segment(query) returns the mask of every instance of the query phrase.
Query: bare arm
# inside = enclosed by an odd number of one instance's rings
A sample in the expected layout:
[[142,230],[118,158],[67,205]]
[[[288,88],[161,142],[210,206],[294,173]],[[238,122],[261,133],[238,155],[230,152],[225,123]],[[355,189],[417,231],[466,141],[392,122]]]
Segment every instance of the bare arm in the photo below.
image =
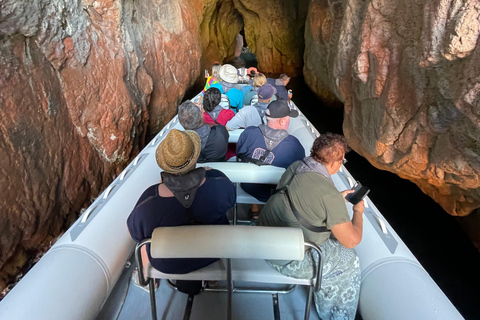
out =
[[353,206],[353,217],[351,221],[336,225],[332,228],[332,232],[336,238],[341,244],[347,248],[353,248],[359,244],[362,239],[363,233],[363,220],[364,204],[363,200]]
[[235,57],[239,57],[241,54],[242,49],[243,45],[243,36],[240,34],[239,33],[236,37],[236,45],[234,55]]

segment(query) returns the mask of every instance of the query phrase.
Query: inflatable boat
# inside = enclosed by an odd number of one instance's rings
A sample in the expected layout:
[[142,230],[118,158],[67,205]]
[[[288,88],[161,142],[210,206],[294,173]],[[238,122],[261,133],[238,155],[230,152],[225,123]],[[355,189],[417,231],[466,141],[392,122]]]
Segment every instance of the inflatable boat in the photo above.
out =
[[[156,163],[155,152],[158,145],[172,128],[183,129],[175,116],[97,198],[94,202],[0,303],[0,320],[129,319],[148,319],[150,315],[150,304],[148,292],[132,284],[132,271],[135,267],[133,256],[135,245],[127,231],[126,220],[138,199],[146,188],[158,182],[160,170]],[[420,319],[424,320],[445,319],[464,319],[413,255],[368,197],[365,201],[363,240],[355,249],[360,259],[362,274],[361,290],[358,310],[362,319]],[[233,319],[253,319],[280,318],[271,306],[272,297],[264,294],[245,293],[244,301],[233,310]],[[187,296],[169,287],[162,279],[156,295],[159,319],[181,319]],[[215,310],[223,308],[226,299],[222,293],[206,293],[199,294],[193,306],[192,319],[223,319]],[[291,108],[299,110],[300,116],[291,120],[288,132],[299,139],[307,154],[319,133],[292,101]],[[277,178],[270,179],[264,175],[252,174],[243,162],[207,164],[220,169],[233,181],[239,176],[246,177],[258,183],[270,183],[278,178],[278,172],[274,173]],[[299,288],[282,297],[280,303],[283,317],[287,319],[301,318],[306,294]],[[350,189],[356,181],[343,165],[339,172],[332,177],[339,191]],[[237,187],[239,203],[248,203],[248,196]],[[235,143],[243,129],[230,132],[230,142]],[[312,310],[311,318],[318,319],[316,312]],[[200,99],[198,94],[193,100]]]

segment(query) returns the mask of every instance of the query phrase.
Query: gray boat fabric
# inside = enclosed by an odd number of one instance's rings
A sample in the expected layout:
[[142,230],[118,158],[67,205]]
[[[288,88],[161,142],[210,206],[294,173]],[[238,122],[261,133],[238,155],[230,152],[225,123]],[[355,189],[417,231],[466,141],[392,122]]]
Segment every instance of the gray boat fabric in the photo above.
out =
[[[319,245],[322,251],[323,266],[321,291],[314,293],[315,306],[319,317],[324,320],[351,320],[355,319],[359,296],[360,289],[361,275],[359,261],[358,257],[353,249],[347,249],[336,240],[331,238]],[[314,271],[313,264],[317,254],[316,252],[309,252],[302,261],[292,261],[285,265],[278,265],[271,261],[267,261],[271,266],[281,273],[288,276],[301,279],[311,279]]]

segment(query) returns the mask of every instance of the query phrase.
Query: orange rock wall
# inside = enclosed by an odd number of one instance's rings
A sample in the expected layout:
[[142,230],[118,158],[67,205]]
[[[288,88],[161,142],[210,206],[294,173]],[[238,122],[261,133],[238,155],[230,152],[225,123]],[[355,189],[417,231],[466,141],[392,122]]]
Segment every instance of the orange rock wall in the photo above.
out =
[[300,75],[303,66],[304,32],[304,26],[308,8],[308,0],[272,0],[267,2],[254,0],[222,0],[218,1],[205,1],[204,13],[200,27],[203,50],[202,67],[209,69],[214,61],[221,61],[234,58],[235,38],[243,26],[247,43],[251,51],[257,55],[259,71],[274,73],[286,73],[290,75]]
[[312,89],[325,99],[332,101],[338,98],[345,104],[344,132],[351,146],[378,168],[388,170],[414,182],[452,215],[466,215],[480,206],[480,48],[478,44],[480,31],[480,6],[477,0],[453,1],[376,0],[368,1],[339,1],[311,0],[306,24],[304,73],[306,81]]
[[0,13],[0,130],[0,168],[2,176],[0,187],[0,288],[4,287],[21,269],[40,247],[56,236],[76,219],[80,209],[103,190],[144,145],[147,132],[155,132],[171,119],[185,91],[199,77],[201,50],[198,19],[202,10],[201,3],[194,7],[187,0],[175,1],[167,5],[162,1],[50,1],[36,0],[20,2],[7,0],[2,3]]

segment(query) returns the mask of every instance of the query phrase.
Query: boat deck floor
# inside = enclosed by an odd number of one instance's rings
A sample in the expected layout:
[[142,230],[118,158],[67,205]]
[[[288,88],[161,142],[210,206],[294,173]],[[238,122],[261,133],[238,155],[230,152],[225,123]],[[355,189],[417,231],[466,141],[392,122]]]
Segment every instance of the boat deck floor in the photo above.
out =
[[[96,320],[139,320],[151,319],[150,297],[148,292],[144,289],[135,285],[132,279],[132,273],[135,268],[135,261],[133,255]],[[233,320],[275,319],[274,314],[274,301],[271,293],[252,293],[234,292],[232,300]],[[171,287],[166,280],[161,280],[159,287],[156,292],[157,316],[159,320],[170,320],[183,319],[188,296]],[[227,319],[227,292],[218,292],[204,291],[194,297],[190,320],[196,320]],[[278,304],[280,312],[280,319],[304,319],[304,314],[307,291],[306,287],[298,286],[291,293],[278,293]],[[248,219],[248,212],[250,205],[238,205],[238,218],[244,221]],[[313,302],[310,314],[310,320],[319,320]],[[243,287],[244,283],[235,283],[235,287]],[[285,287],[276,287],[278,291]],[[230,217],[232,213],[228,212]]]
[[[272,294],[266,293],[233,293],[233,320],[274,319],[273,299]],[[204,291],[194,297],[190,320],[211,319],[227,319],[227,296],[226,292],[212,292]],[[157,316],[159,320],[168,319],[170,320],[183,319],[188,296],[180,292],[168,285],[167,281],[162,280],[156,293],[157,309]],[[123,307],[118,316],[117,320],[151,319],[149,294],[141,288],[131,285]],[[298,287],[289,294],[278,294],[278,300],[281,318],[284,319],[304,319],[304,311],[307,292],[305,288]],[[315,310],[312,309],[310,313],[310,319],[315,320],[319,319]]]

